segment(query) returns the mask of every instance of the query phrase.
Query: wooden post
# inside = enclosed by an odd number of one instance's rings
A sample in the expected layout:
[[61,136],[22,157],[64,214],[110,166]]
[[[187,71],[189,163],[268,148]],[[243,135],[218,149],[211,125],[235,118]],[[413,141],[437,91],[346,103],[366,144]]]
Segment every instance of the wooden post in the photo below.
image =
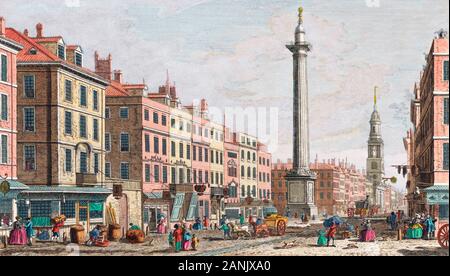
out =
[[402,234],[403,229],[400,227],[398,227],[397,232],[397,240],[400,241],[403,239],[403,232]]
[[79,211],[80,211],[79,201],[76,201],[75,203],[76,223],[78,225],[80,221]]

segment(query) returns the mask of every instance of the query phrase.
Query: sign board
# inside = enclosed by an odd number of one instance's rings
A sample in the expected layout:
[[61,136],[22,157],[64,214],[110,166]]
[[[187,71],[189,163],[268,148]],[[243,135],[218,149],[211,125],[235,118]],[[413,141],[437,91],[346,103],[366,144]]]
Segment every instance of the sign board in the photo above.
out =
[[306,203],[305,194],[305,183],[301,181],[289,181],[289,195],[288,193],[289,199],[289,203],[297,203],[302,204]]
[[5,180],[0,183],[0,192],[4,194],[2,195],[6,195],[10,190],[10,183],[6,180]]

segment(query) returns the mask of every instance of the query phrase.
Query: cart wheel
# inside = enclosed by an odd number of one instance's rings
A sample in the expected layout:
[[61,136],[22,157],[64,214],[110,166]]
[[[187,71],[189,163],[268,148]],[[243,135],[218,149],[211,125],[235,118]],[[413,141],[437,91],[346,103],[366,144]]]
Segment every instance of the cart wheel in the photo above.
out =
[[437,235],[438,239],[438,244],[439,242],[440,246],[446,249],[448,249],[449,237],[449,224],[446,224],[441,227],[440,228]]
[[277,234],[281,236],[285,234],[286,228],[286,223],[283,221],[279,221],[277,225]]

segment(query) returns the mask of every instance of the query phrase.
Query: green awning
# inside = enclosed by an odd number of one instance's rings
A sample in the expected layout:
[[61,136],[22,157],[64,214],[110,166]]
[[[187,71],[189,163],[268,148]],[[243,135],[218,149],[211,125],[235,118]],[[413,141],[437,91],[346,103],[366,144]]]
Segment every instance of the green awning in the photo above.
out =
[[29,188],[28,186],[16,180],[8,180],[8,181],[10,184],[10,189],[13,190],[28,190]]
[[427,204],[432,205],[436,204],[439,205],[448,205],[449,203],[449,185],[434,185],[423,190],[426,194],[426,198]]
[[67,200],[75,200],[98,201],[102,201],[106,199],[112,193],[111,189],[100,187],[90,187],[68,186],[56,185],[52,186],[36,185],[30,185],[28,190],[21,192],[19,196],[20,199],[39,200],[61,200],[63,197]]

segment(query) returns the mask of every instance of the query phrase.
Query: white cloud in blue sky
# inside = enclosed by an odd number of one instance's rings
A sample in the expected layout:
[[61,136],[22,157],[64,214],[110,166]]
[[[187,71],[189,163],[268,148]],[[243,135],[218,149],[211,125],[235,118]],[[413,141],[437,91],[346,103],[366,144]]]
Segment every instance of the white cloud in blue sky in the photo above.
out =
[[[15,0],[0,0],[0,14],[6,18],[7,24],[21,30],[28,27],[33,35],[36,22],[43,22],[46,35],[62,34],[67,42],[81,44],[88,58],[88,66],[93,68],[93,53],[96,49],[103,55],[112,54],[115,68],[122,69],[126,80],[130,82],[142,81],[143,77],[154,91],[164,80],[167,67],[185,103],[204,97],[208,99],[210,106],[263,106],[279,108],[279,132],[277,144],[272,144],[274,159],[280,158],[284,160],[291,156],[292,65],[291,54],[283,45],[293,39],[298,1],[276,0],[141,0],[122,1],[112,0],[43,0],[37,1]],[[428,52],[434,32],[442,28],[448,29],[449,13],[448,0],[333,0],[329,1],[305,0],[301,3],[305,8],[305,24],[308,40],[314,45],[309,57],[309,68],[311,149],[312,159],[317,152],[320,159],[346,158],[361,168],[365,166],[366,144],[369,131],[368,121],[372,110],[373,88],[377,84],[380,88],[379,108],[383,122],[382,131],[384,137],[387,175],[396,173],[388,165],[404,163],[406,158],[402,140],[409,126],[409,104],[413,84],[417,80],[424,61],[423,53]],[[380,4],[371,7],[368,3]]]

